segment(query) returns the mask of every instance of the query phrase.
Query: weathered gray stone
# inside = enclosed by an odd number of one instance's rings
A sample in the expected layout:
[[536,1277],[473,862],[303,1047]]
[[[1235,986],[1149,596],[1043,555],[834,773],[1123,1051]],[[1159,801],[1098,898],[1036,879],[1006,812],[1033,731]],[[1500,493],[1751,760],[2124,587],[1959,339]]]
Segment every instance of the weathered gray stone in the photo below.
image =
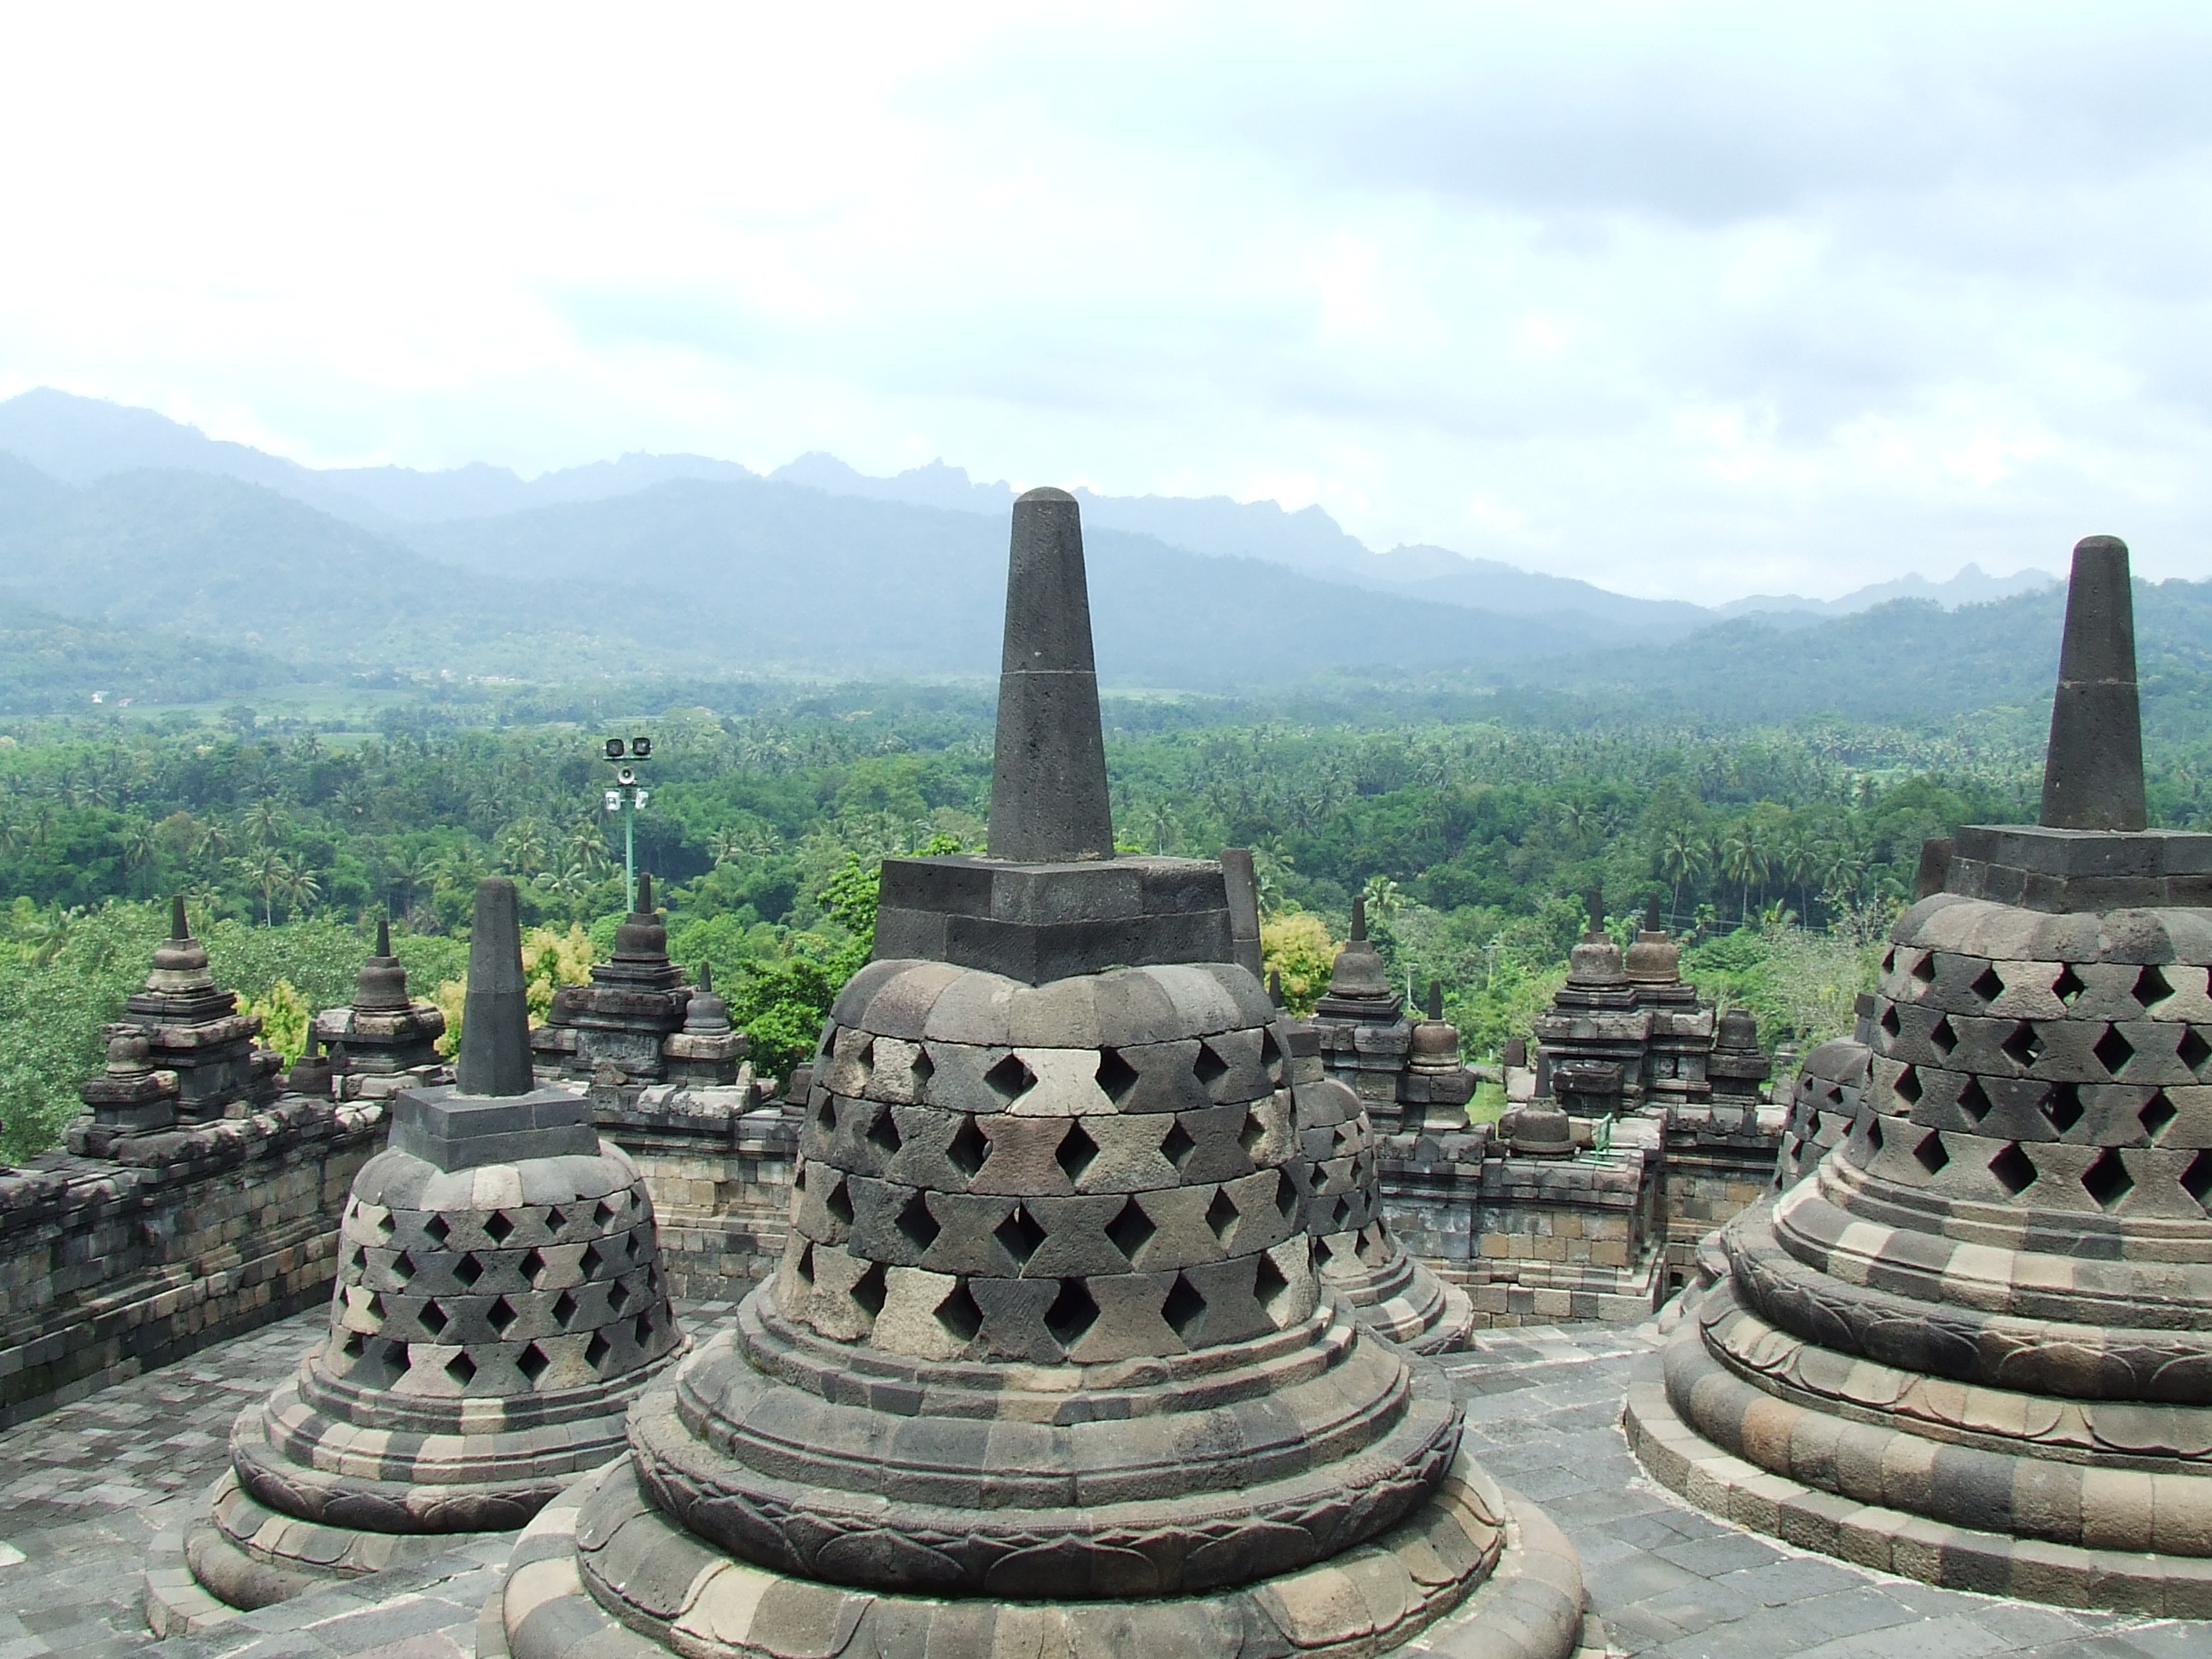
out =
[[2142,755],[2129,550],[2118,538],[2093,535],[2075,546],[2039,821],[2045,828],[2141,832],[2148,823]]

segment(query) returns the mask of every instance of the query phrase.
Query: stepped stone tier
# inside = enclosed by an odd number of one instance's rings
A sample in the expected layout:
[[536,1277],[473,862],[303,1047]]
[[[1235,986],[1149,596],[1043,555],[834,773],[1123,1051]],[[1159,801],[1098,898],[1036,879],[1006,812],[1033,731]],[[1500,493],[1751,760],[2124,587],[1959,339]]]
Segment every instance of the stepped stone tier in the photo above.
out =
[[[155,952],[152,968],[142,988],[127,1000],[123,1020],[109,1027],[112,1085],[83,1096],[92,1115],[89,1127],[102,1132],[125,1129],[143,1132],[177,1121],[197,1122],[248,1113],[275,1100],[282,1057],[255,1042],[263,1025],[259,1016],[239,1012],[237,994],[216,987],[204,945],[190,933],[183,899],[173,899],[171,936]],[[136,1072],[142,1038],[147,1073],[173,1078],[174,1086],[149,1092],[148,1084],[124,1080],[148,1074]]]
[[1940,890],[1905,911],[1881,963],[1864,1089],[1848,1135],[1807,1176],[1723,1231],[1726,1270],[1631,1394],[1628,1424],[1647,1468],[1695,1500],[1806,1545],[1941,1583],[2058,1601],[2212,1614],[2212,1144],[2211,836],[2143,830],[2141,775],[2112,760],[2136,755],[2126,549],[2095,537],[2076,547],[2040,825],[1962,829]]
[[1644,1094],[1644,1062],[1654,1019],[1650,1010],[1639,1005],[1638,987],[1629,978],[1620,948],[1605,930],[1601,896],[1590,895],[1589,928],[1571,952],[1569,978],[1549,1007],[1532,1023],[1538,1049],[1536,1091],[1550,1097],[1568,1114],[1586,1118],[1615,1117],[1642,1104]]
[[532,1089],[514,886],[494,878],[477,890],[458,1085],[405,1091],[393,1099],[390,1145],[359,1170],[343,1210],[330,1334],[304,1358],[295,1377],[236,1419],[230,1465],[183,1546],[194,1584],[154,1583],[149,1610],[163,1634],[188,1630],[328,1582],[453,1547],[453,1535],[519,1528],[569,1481],[621,1450],[624,1411],[643,1382],[684,1347],[662,1282],[651,1198],[629,1158],[598,1138],[586,1101],[568,1091]]
[[1350,939],[1335,960],[1328,988],[1318,1000],[1311,1022],[1320,1033],[1327,1072],[1350,1087],[1359,1098],[1379,1133],[1394,1133],[1401,1127],[1401,1083],[1412,1060],[1413,1030],[1399,995],[1389,988],[1386,966],[1368,934],[1364,898],[1354,896]]
[[791,1243],[775,1278],[631,1415],[629,1456],[580,1482],[526,1531],[479,1643],[483,1653],[951,1658],[1018,1654],[1375,1655],[1404,1649],[1503,1656],[1565,1654],[1580,1639],[1580,1568],[1556,1530],[1460,1454],[1461,1412],[1441,1371],[1366,1331],[1316,1274],[1287,1024],[1237,960],[1222,866],[1112,855],[1076,502],[1043,489],[1016,504],[989,859],[888,860],[873,961],[838,996],[811,1074]]
[[1376,1137],[1364,1108],[1347,1085],[1328,1075],[1321,1058],[1320,1032],[1309,1023],[1289,1024],[1285,1042],[1300,1152],[1310,1174],[1304,1206],[1322,1286],[1337,1296],[1367,1328],[1418,1352],[1434,1355],[1463,1347],[1474,1324],[1474,1307],[1464,1291],[1445,1284],[1404,1250],[1384,1215]]
[[667,1042],[683,1029],[692,990],[669,957],[665,924],[653,904],[651,877],[640,875],[638,908],[618,924],[612,959],[592,965],[589,983],[556,989],[547,1023],[531,1032],[531,1042],[538,1067],[550,1076],[599,1080],[611,1068],[617,1085],[641,1085],[667,1079]]
[[441,1080],[430,1076],[444,1065],[435,1046],[447,1030],[444,1014],[435,1006],[411,999],[406,970],[392,951],[389,921],[380,919],[374,952],[360,970],[351,1005],[319,1012],[311,1025],[311,1042],[319,1041],[331,1051],[331,1068],[345,1097],[370,1097],[395,1091],[410,1082]]
[[1715,1037],[1714,1011],[1699,1001],[1697,988],[1680,978],[1679,946],[1662,928],[1656,900],[1649,907],[1641,929],[1626,953],[1624,969],[1635,991],[1638,1006],[1650,1012],[1643,1069],[1645,1104],[1675,1111],[1702,1107],[1711,1091],[1706,1068]]

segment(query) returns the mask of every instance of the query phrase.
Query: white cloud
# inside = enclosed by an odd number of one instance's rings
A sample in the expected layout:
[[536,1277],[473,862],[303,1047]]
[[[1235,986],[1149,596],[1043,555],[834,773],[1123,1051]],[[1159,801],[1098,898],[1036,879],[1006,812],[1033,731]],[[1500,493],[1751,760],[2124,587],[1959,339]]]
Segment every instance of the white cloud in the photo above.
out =
[[1857,7],[1832,10],[1626,1],[1589,5],[482,8],[18,9],[0,23],[0,392],[43,382],[142,403],[307,459],[560,465],[633,448],[696,450],[768,465],[818,447],[878,471],[942,455],[988,478],[1319,501],[1370,542],[1429,541],[1653,593],[1834,592],[1905,571],[2059,564],[2080,533],[2128,534],[2147,574],[2212,575],[2212,18],[2188,8]]

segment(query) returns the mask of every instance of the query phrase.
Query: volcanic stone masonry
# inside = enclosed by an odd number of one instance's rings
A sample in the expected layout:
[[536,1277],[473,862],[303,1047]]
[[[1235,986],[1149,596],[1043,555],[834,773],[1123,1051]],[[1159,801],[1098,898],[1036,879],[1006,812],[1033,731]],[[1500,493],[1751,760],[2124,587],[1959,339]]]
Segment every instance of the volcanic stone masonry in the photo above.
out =
[[447,1081],[436,1044],[446,1030],[445,1015],[435,1006],[410,998],[406,971],[392,951],[388,921],[379,920],[374,952],[358,973],[355,997],[348,1007],[323,1011],[313,1023],[310,1037],[328,1048],[331,1086],[343,1098],[372,1098],[390,1095],[406,1086]]
[[538,1067],[551,1077],[594,1080],[611,1067],[617,1087],[659,1082],[668,1076],[667,1043],[683,1027],[691,990],[668,957],[666,927],[653,903],[651,876],[641,875],[636,908],[618,925],[612,959],[592,965],[589,984],[556,988],[547,1023],[530,1034]]
[[[1942,887],[1911,905],[1893,928],[1865,1033],[1869,1069],[1862,1082],[1846,1044],[1808,1067],[1790,1155],[1808,1174],[1723,1232],[1723,1273],[1633,1386],[1626,1421],[1645,1468],[1692,1500],[1801,1545],[1941,1583],[2056,1601],[2205,1617],[2212,1607],[2212,835],[2145,830],[2127,550],[2115,538],[2092,537],[2075,547],[2039,825],[1968,827],[1927,860]],[[1830,1121],[1849,1112],[1849,1132],[1820,1158]]]
[[204,1516],[156,1547],[149,1577],[149,1619],[161,1635],[194,1630],[328,1583],[451,1547],[457,1534],[508,1532],[526,1522],[568,1481],[621,1449],[624,1411],[641,1384],[686,1346],[668,1306],[648,1189],[625,1153],[599,1138],[587,1102],[571,1091],[533,1088],[514,884],[495,878],[477,888],[457,1085],[409,1090],[394,1099],[390,1146],[362,1167],[346,1203],[330,1332],[268,1400],[242,1413],[232,1431],[232,1464],[210,1491]]
[[968,1656],[1002,1653],[1377,1654],[1398,1650],[1563,1656],[1582,1633],[1580,1567],[1557,1530],[1459,1452],[1461,1413],[1440,1371],[1364,1330],[1316,1275],[1288,1029],[1236,951],[1237,933],[1221,865],[1112,854],[1076,501],[1047,489],[1015,506],[989,856],[886,860],[875,957],[840,994],[811,1073],[792,1238],[775,1279],[632,1412],[629,1456],[581,1480],[526,1529],[478,1638],[483,1655]]

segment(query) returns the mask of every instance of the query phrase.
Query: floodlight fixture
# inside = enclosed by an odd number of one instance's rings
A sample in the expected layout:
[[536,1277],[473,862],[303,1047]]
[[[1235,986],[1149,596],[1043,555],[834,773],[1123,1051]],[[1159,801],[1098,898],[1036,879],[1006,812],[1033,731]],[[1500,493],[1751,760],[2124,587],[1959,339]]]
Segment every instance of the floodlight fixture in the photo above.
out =
[[622,800],[620,791],[617,789],[607,789],[604,795],[605,810],[610,813],[617,812],[621,809]]
[[643,759],[650,756],[652,750],[652,741],[649,737],[637,736],[630,739],[629,752],[634,758]]
[[617,761],[622,758],[624,751],[624,747],[622,738],[609,738],[605,741],[604,750],[605,758],[611,761]]

